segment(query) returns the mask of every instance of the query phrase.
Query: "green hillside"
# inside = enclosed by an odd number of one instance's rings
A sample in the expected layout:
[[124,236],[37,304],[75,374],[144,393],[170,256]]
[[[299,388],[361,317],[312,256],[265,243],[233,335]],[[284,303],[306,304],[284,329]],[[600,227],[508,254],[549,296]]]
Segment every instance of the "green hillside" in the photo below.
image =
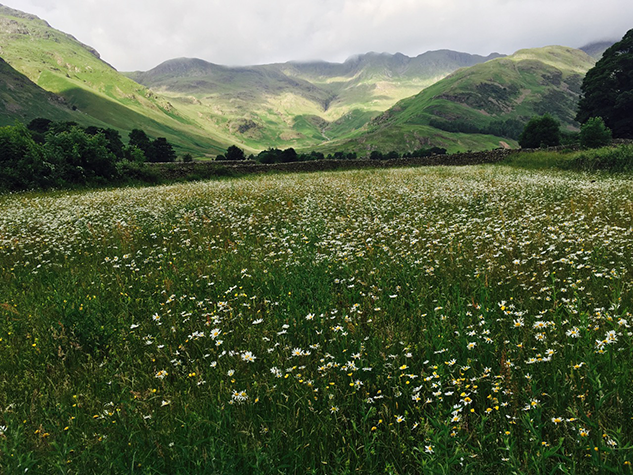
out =
[[[143,128],[151,137],[163,136],[182,150],[191,150],[201,153],[221,149],[231,142],[228,137],[214,137],[192,119],[182,114],[165,99],[121,74],[100,59],[97,52],[68,35],[51,28],[46,22],[34,16],[0,5],[0,56],[12,67],[43,89],[62,97],[68,106],[94,119],[77,120],[83,123],[97,120],[125,133],[134,128]],[[49,110],[43,107],[42,115]]]
[[[133,128],[142,128],[152,137],[165,136],[179,151],[215,157],[232,143],[252,152],[274,147],[324,151],[355,151],[363,155],[373,150],[406,152],[435,145],[453,151],[489,149],[501,146],[516,146],[516,138],[530,117],[548,113],[558,118],[566,130],[578,130],[574,120],[582,79],[596,61],[583,51],[557,46],[520,51],[507,58],[494,53],[487,57],[445,50],[428,52],[413,58],[400,54],[370,53],[350,58],[343,63],[295,62],[244,67],[219,66],[202,60],[182,58],[170,60],[149,71],[122,74],[101,60],[97,51],[52,28],[42,19],[0,5],[0,57],[7,62],[0,64],[0,124],[12,123],[16,119],[27,121],[36,116],[115,128],[125,136]],[[596,45],[587,50],[597,55],[602,45]]]
[[97,121],[77,111],[73,111],[62,97],[48,92],[38,86],[25,76],[14,69],[0,57],[0,126],[11,125],[17,120],[26,123],[37,117],[45,116],[55,121],[72,121],[88,123],[91,119],[96,126]]
[[424,145],[442,146],[452,151],[468,149],[483,149],[502,142],[513,145],[524,124],[533,116],[548,113],[556,117],[566,130],[577,130],[578,125],[574,120],[582,80],[587,71],[595,64],[595,60],[582,51],[558,46],[536,49],[522,50],[509,57],[499,58],[458,71],[430,86],[417,95],[403,100],[371,122],[365,130],[352,135],[347,140],[331,145],[338,148],[363,150],[395,148],[404,151]]
[[383,54],[371,53],[354,57],[342,63],[312,62],[294,62],[244,67],[228,67],[209,63],[199,59],[180,58],[168,61],[147,72],[126,73],[129,77],[166,97],[189,117],[203,122],[209,130],[219,130],[233,137],[235,141],[253,149],[263,149],[272,146],[306,148],[313,147],[353,133],[400,100],[415,94],[459,68],[477,64],[500,55],[495,54],[487,57],[444,50],[425,53],[414,58],[399,54]]

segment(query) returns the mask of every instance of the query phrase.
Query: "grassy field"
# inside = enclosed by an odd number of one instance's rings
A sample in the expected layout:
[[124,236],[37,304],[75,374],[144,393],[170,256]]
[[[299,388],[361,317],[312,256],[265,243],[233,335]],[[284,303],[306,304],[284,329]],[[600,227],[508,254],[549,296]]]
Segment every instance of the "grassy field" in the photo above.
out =
[[632,353],[633,191],[630,178],[500,166],[374,170],[242,178],[170,186],[69,193],[0,195],[0,473],[141,473],[145,474],[346,473],[630,473],[633,460],[633,357]]

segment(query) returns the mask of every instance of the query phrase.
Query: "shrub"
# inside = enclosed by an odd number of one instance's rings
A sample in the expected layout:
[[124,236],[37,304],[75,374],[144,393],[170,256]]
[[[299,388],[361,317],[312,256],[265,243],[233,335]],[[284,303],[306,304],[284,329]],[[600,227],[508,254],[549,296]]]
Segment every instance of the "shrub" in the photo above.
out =
[[519,138],[519,143],[522,148],[541,148],[560,145],[561,136],[560,131],[560,123],[549,114],[539,117],[537,116],[532,118],[525,127]]
[[574,168],[590,171],[627,172],[633,171],[633,145],[627,145],[615,148],[604,148],[583,152],[574,161]]
[[586,123],[582,125],[580,135],[580,145],[586,148],[597,148],[609,145],[612,140],[612,132],[605,124],[604,120],[600,117],[594,117],[589,119]]

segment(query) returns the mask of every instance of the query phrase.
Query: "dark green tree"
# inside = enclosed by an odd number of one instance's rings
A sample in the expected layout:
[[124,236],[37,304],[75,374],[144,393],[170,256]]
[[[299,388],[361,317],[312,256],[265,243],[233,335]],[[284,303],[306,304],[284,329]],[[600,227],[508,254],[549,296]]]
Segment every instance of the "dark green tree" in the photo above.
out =
[[73,121],[60,121],[58,122],[53,122],[50,124],[49,131],[55,134],[58,134],[64,132],[70,132],[74,128],[80,125]]
[[49,130],[52,124],[52,120],[45,118],[35,118],[27,125],[27,129],[31,131],[31,134],[33,138],[37,143],[42,144],[45,142],[45,135]]
[[53,168],[43,160],[40,147],[33,139],[29,130],[20,122],[14,126],[0,127],[0,189],[19,190],[54,185]]
[[606,146],[610,144],[612,140],[612,132],[605,124],[601,117],[595,117],[590,119],[581,126],[580,137],[580,145],[587,148],[596,148]]
[[124,148],[124,156],[127,161],[139,164],[146,162],[146,156],[144,152],[135,145],[129,145]]
[[103,134],[106,139],[108,143],[107,146],[108,150],[112,152],[119,159],[124,157],[125,147],[121,139],[119,132],[114,129],[109,128],[107,129],[99,128],[94,126],[90,126],[85,129],[86,134],[93,136],[99,134]]
[[290,148],[283,150],[283,151],[280,156],[280,160],[282,163],[286,163],[298,161],[298,156],[294,148]]
[[93,136],[88,134],[80,127],[73,127],[68,131],[47,134],[47,140],[43,147],[43,153],[45,161],[54,165],[55,170],[61,170],[61,178],[68,183],[84,184],[96,181],[109,181],[114,179],[119,175],[116,167],[117,157],[106,148],[108,143],[103,133],[99,133]]
[[152,143],[151,141],[144,131],[139,129],[133,129],[129,134],[129,145],[136,147],[143,152],[145,156],[147,161],[152,161],[153,156]]
[[260,163],[265,164],[279,163],[279,158],[281,154],[281,150],[277,149],[271,149],[273,148],[262,151],[258,154],[257,159]]
[[522,148],[534,148],[555,146],[560,145],[561,135],[559,122],[551,116],[547,114],[543,116],[536,116],[531,119],[525,127],[519,138],[519,143]]
[[338,151],[334,153],[333,158],[336,160],[344,160],[345,158],[345,153],[341,151]]
[[602,117],[605,123],[613,132],[613,137],[624,138],[633,138],[633,85],[633,28],[624,35],[623,39],[606,50],[602,57],[593,68],[588,71],[581,86],[582,94],[579,104],[576,120],[583,124],[593,117]]
[[160,162],[173,162],[176,160],[177,156],[171,144],[163,137],[159,137],[152,142],[152,152],[150,155],[149,161]]
[[238,147],[234,145],[232,145],[228,147],[225,157],[226,160],[237,161],[245,160],[246,158],[243,150]]
[[305,156],[302,160],[306,161],[309,160],[315,161],[322,160],[325,158],[323,153],[314,151],[309,152],[311,153],[305,155]]

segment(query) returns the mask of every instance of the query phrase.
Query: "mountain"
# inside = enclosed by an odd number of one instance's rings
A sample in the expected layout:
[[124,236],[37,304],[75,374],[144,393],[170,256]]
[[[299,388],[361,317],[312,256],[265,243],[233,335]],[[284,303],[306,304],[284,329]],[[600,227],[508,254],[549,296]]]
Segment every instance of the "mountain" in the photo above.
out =
[[496,59],[457,71],[414,96],[403,100],[371,122],[366,129],[352,135],[350,139],[329,144],[333,149],[365,151],[375,149],[409,151],[426,146],[440,146],[452,151],[496,147],[504,142],[512,145],[525,124],[532,116],[548,113],[556,117],[566,130],[578,130],[578,125],[574,120],[583,77],[596,61],[582,51],[566,47],[552,46],[538,49],[521,50],[508,57]]
[[[84,113],[72,115],[81,124],[102,123],[119,130],[125,137],[132,128],[141,128],[153,137],[164,136],[180,149],[200,152],[219,151],[232,142],[229,137],[214,137],[197,123],[183,115],[165,99],[121,74],[101,59],[95,50],[81,43],[71,36],[54,29],[44,21],[35,16],[0,5],[0,55],[8,65],[44,90],[61,97],[69,108]],[[42,102],[42,116],[51,111],[48,105],[52,99],[34,93],[31,98]],[[15,109],[15,103],[9,109]]]
[[596,61],[600,59],[605,51],[617,41],[604,41],[600,42],[597,42],[589,44],[578,49],[583,51],[596,60]]
[[400,54],[370,53],[353,57],[343,63],[313,62],[293,62],[243,67],[229,67],[206,62],[199,59],[180,58],[167,61],[149,71],[125,73],[128,77],[166,97],[190,118],[206,121],[209,128],[216,128],[234,136],[236,141],[251,148],[260,149],[275,146],[312,147],[355,131],[403,98],[413,95],[459,68],[471,66],[501,56],[496,53],[487,57],[445,50],[423,53],[414,58]]
[[[100,59],[98,52],[56,29],[37,17],[0,5],[0,109],[0,125],[19,120],[29,121],[34,115],[115,128],[125,137],[131,129],[142,128],[151,137],[165,137],[180,150],[213,157],[234,143],[250,152],[271,147],[368,152],[375,149],[409,151],[428,146],[444,147],[450,151],[491,148],[501,145],[516,145],[515,139],[531,116],[549,113],[558,118],[566,129],[578,130],[574,118],[583,76],[597,61],[583,51],[557,46],[518,52],[508,58],[494,53],[487,57],[445,50],[428,52],[412,58],[401,54],[369,53],[352,57],[342,63],[314,62],[292,62],[242,67],[229,67],[189,58],[172,59],[147,72],[120,73]],[[598,57],[606,44],[593,44],[584,49]]]

